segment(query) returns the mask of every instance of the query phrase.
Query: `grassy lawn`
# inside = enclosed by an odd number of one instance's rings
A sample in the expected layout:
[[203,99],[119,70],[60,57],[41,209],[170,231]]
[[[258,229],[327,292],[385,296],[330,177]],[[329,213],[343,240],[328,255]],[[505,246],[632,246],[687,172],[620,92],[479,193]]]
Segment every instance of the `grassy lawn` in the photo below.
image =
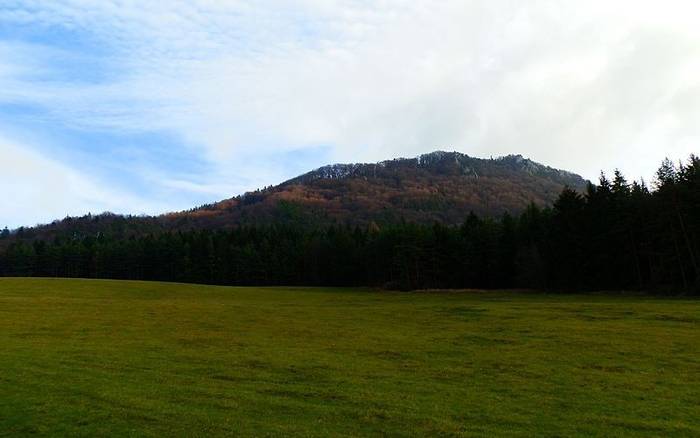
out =
[[205,436],[235,434],[263,436],[394,435],[472,436],[593,435],[700,436],[700,300],[669,300],[635,296],[596,296],[482,292],[444,293],[393,293],[343,289],[237,288],[155,283],[75,280],[0,279],[0,435],[36,434],[59,435]]

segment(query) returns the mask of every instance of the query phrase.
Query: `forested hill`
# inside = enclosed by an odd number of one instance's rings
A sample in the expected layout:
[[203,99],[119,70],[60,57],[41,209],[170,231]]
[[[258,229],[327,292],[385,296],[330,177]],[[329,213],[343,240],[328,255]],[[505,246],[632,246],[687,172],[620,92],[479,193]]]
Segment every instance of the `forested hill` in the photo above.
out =
[[[488,218],[466,213],[460,225],[408,222],[385,224],[316,226],[296,220],[227,227],[166,230],[177,222],[177,217],[137,218],[98,216],[60,222],[49,228],[0,233],[0,276],[32,276],[118,278],[246,285],[255,284],[377,286],[407,289],[426,288],[534,288],[594,290],[652,290],[700,294],[700,158],[692,156],[684,163],[663,162],[650,188],[643,181],[630,183],[617,170],[612,181],[602,175],[597,185],[589,184],[583,194],[566,187],[550,207],[541,208],[531,203],[521,214]],[[365,182],[367,166],[344,168],[326,168],[262,193],[255,203],[232,205],[230,211],[249,211],[245,207],[265,205],[271,197],[288,187],[307,187],[328,182]],[[421,162],[391,163],[377,166],[377,180],[385,169],[395,166],[431,181]],[[225,218],[226,209],[213,208],[189,212],[190,216],[204,213],[202,224],[217,223],[210,218]],[[495,166],[524,163],[516,156],[494,161]],[[39,235],[47,230],[62,230],[51,238]],[[304,204],[295,204],[304,213]],[[331,179],[326,172],[336,172]]]
[[191,211],[170,215],[171,219],[200,225],[261,224],[298,222],[317,225],[338,224],[366,225],[373,222],[381,225],[400,222],[460,224],[470,212],[485,217],[497,217],[506,212],[513,214],[521,213],[531,202],[539,206],[551,205],[565,186],[583,192],[587,183],[582,177],[566,171],[554,169],[517,155],[511,155],[495,159],[479,159],[456,152],[438,151],[410,159],[397,159],[370,164],[338,164],[323,167],[285,182],[277,186],[253,192]]
[[479,159],[456,152],[439,151],[409,159],[397,159],[371,164],[339,164],[322,167],[278,185],[186,211],[154,217],[141,217],[104,214],[58,220],[51,224],[18,230],[11,239],[0,240],[0,247],[19,237],[23,240],[50,239],[60,236],[79,237],[102,235],[126,238],[165,231],[199,229],[224,229],[244,225],[303,225],[309,228],[334,224],[367,225],[374,223],[382,226],[402,222],[431,224],[436,222],[447,225],[461,224],[471,212],[483,217],[499,217],[505,212],[518,215],[531,203],[540,206],[551,205],[566,185],[583,193],[587,182],[578,175],[546,166],[516,155],[492,159]]

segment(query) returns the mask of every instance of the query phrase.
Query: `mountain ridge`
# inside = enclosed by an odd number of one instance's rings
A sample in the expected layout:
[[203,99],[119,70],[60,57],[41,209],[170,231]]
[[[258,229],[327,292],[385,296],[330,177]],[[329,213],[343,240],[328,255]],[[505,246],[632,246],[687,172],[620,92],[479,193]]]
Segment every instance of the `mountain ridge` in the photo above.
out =
[[[169,216],[182,220],[183,216],[228,216],[228,222],[240,224],[283,222],[295,219],[312,223],[338,223],[367,224],[371,222],[389,223],[398,221],[460,223],[471,211],[483,216],[497,216],[507,212],[517,214],[532,203],[542,206],[551,204],[566,186],[583,192],[588,182],[580,176],[568,171],[552,168],[519,155],[511,155],[488,159],[472,157],[458,152],[435,151],[412,158],[399,158],[372,163],[333,164],[320,167],[274,186],[251,192],[201,207],[186,213],[174,213]],[[226,221],[218,220],[219,226],[225,226]]]
[[[485,159],[471,156],[455,151],[436,150],[432,152],[423,154],[413,158],[402,157],[371,163],[337,163],[323,166],[283,182],[280,185],[306,181],[310,179],[334,178],[336,179],[351,176],[358,176],[357,172],[372,166],[374,173],[378,168],[385,168],[406,163],[410,165],[414,165],[418,168],[424,168],[439,162],[447,160],[454,160],[457,165],[468,166],[469,162],[488,162],[502,164],[520,165],[524,169],[531,173],[542,172],[548,172],[571,178],[577,178],[585,182],[582,177],[572,172],[554,168],[539,163],[527,158],[520,154],[511,154],[495,158]],[[474,172],[474,176],[478,177],[478,173]]]
[[533,203],[540,206],[552,205],[565,186],[582,192],[588,183],[584,178],[571,172],[546,166],[519,155],[511,155],[495,158],[476,158],[458,152],[437,151],[410,158],[399,158],[372,163],[333,164],[320,167],[276,185],[184,211],[141,217],[110,214],[92,215],[55,221],[51,224],[22,229],[22,234],[28,238],[109,234],[125,237],[167,231],[226,228],[238,226],[294,223],[311,227],[335,224],[366,225],[406,222],[455,224],[463,222],[472,211],[481,216],[499,216],[505,213],[517,214]]

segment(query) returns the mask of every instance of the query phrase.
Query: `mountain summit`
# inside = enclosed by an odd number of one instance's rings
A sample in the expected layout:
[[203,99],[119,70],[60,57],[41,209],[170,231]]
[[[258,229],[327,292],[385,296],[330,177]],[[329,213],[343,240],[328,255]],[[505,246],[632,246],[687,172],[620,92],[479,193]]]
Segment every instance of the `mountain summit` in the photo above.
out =
[[282,184],[306,183],[318,179],[335,179],[357,177],[375,177],[392,173],[404,169],[412,169],[435,174],[472,176],[471,177],[502,175],[508,172],[525,172],[531,175],[551,179],[555,182],[562,182],[574,186],[585,184],[584,180],[579,176],[566,171],[554,169],[525,158],[521,155],[510,155],[494,159],[479,159],[457,152],[434,151],[414,158],[401,158],[369,164],[335,164],[322,167],[290,180]]
[[402,220],[425,223],[436,222],[451,224],[461,223],[470,212],[485,216],[497,216],[505,212],[518,213],[532,203],[539,205],[551,204],[565,186],[582,191],[588,182],[576,174],[542,165],[517,154],[493,159],[476,158],[457,152],[436,151],[413,158],[402,158],[373,163],[328,165],[291,179],[277,186],[253,192],[194,210],[168,216],[177,221],[192,221],[198,224],[213,223],[217,226],[294,221],[317,223],[350,223],[357,224],[398,222]]

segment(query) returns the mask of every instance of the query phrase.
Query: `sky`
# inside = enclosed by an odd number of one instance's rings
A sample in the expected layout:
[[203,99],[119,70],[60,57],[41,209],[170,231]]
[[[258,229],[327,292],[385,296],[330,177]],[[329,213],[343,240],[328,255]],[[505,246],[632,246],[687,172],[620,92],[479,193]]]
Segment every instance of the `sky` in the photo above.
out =
[[451,149],[479,157],[520,154],[542,163],[596,179],[601,170],[621,169],[630,179],[650,179],[663,158],[683,159],[700,148],[700,2],[686,1],[392,0],[1,0],[0,5],[0,228],[32,225],[71,215],[104,212],[154,214],[185,209],[277,183],[319,166],[337,162],[368,162]]

